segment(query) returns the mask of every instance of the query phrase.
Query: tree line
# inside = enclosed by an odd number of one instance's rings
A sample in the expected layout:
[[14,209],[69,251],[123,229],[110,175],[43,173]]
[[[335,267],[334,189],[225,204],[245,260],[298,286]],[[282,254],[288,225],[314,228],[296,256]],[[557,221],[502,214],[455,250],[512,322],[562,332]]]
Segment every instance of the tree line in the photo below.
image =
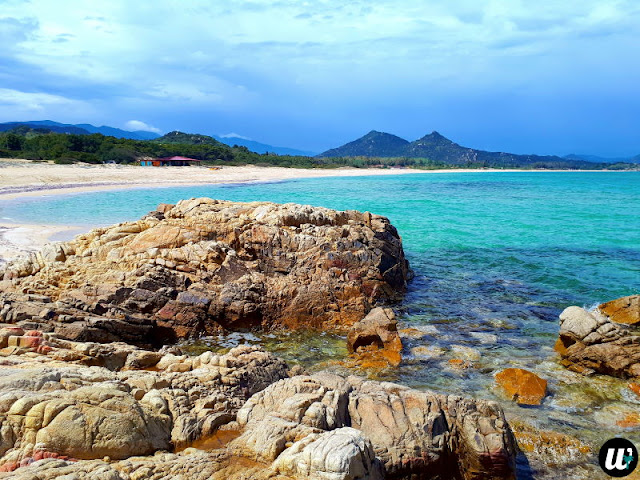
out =
[[133,164],[144,158],[158,158],[178,155],[201,160],[206,164],[217,165],[244,165],[248,164],[303,168],[372,167],[404,167],[441,168],[446,165],[424,159],[351,157],[339,158],[321,158],[302,156],[279,155],[272,153],[261,154],[253,152],[242,146],[228,146],[222,143],[214,144],[165,143],[155,141],[126,139],[107,136],[101,134],[81,135],[38,132],[39,129],[29,129],[23,132],[12,131],[0,133],[0,157],[9,158],[21,158],[37,161],[52,160],[56,163],[64,164],[80,162],[93,164],[106,163]]
[[[464,168],[517,168],[523,166],[511,165],[498,165],[477,161],[454,165],[425,158],[397,157],[393,158],[357,157],[341,157],[323,158],[302,156],[279,155],[271,153],[258,154],[249,150],[243,146],[230,146],[220,143],[166,143],[154,140],[136,140],[106,136],[100,134],[82,135],[47,132],[43,129],[24,128],[0,133],[0,158],[21,158],[37,161],[52,160],[56,163],[66,164],[80,162],[93,164],[106,163],[133,164],[144,158],[158,158],[179,155],[201,160],[204,164],[215,165],[256,165],[307,168],[335,168],[342,167],[373,168],[409,167],[423,169]],[[528,165],[527,168],[565,168],[569,166],[550,164]],[[615,169],[616,165],[604,165],[594,164],[592,168],[603,168]]]

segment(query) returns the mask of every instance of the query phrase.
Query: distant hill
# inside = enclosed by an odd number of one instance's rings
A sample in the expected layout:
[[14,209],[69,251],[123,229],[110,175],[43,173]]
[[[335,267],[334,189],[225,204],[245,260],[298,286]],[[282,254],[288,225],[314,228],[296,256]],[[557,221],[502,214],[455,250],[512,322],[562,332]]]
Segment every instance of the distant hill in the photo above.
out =
[[71,125],[41,125],[35,122],[9,122],[0,124],[0,132],[11,132],[23,135],[30,133],[46,133],[50,132],[59,133],[77,134],[84,135],[90,134],[90,132],[85,129]]
[[37,121],[15,122],[0,123],[0,131],[8,131],[21,126],[26,126],[34,129],[46,129],[55,133],[60,133],[79,134],[83,135],[95,133],[99,133],[106,136],[112,136],[118,138],[124,138],[138,140],[149,140],[161,136],[155,133],[144,131],[129,131],[107,126],[103,126],[97,127],[90,124],[66,124],[49,120]]
[[173,144],[208,145],[226,145],[214,138],[206,135],[185,133],[178,131],[173,131],[152,140],[154,143]]
[[244,146],[253,152],[262,154],[265,153],[274,153],[280,155],[305,156],[315,156],[317,152],[305,151],[292,148],[275,146],[255,141],[233,136],[229,137],[224,137],[213,135],[213,137],[220,142],[230,146],[238,145],[239,146]]
[[622,157],[614,158],[602,157],[593,155],[571,154],[563,157],[564,158],[574,160],[583,160],[591,162],[602,163],[640,163],[640,154],[633,157]]
[[253,152],[261,154],[267,153],[274,153],[280,155],[305,156],[313,156],[312,152],[304,152],[299,150],[282,147],[277,147],[237,137],[220,137],[215,135],[210,136],[199,134],[191,134],[178,131],[172,131],[161,137],[154,139],[153,142],[164,143],[169,143],[192,144],[196,145],[203,144],[234,146],[242,146]]
[[348,143],[340,147],[329,150],[319,155],[319,157],[355,157],[359,156],[370,157],[398,157],[405,156],[408,146],[410,145],[408,141],[394,135],[373,130],[362,137],[354,141]]
[[361,138],[337,148],[329,150],[319,155],[319,157],[379,157],[384,158],[393,157],[416,158],[424,158],[441,165],[458,166],[514,168],[524,167],[539,168],[598,168],[598,164],[581,159],[564,158],[557,156],[523,155],[501,152],[491,152],[464,147],[447,138],[435,131],[417,140],[410,142],[394,135],[376,131],[372,131]]

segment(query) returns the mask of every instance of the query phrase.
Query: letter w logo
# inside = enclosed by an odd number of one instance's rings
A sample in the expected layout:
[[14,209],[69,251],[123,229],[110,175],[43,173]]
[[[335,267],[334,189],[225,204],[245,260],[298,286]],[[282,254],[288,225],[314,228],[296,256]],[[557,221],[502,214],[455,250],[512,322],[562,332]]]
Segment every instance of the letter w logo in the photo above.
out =
[[[607,452],[605,463],[605,467],[610,470],[620,470],[620,471],[628,469],[633,458],[633,452],[631,448],[619,448],[617,449],[613,448],[609,448]],[[616,454],[617,450],[617,457],[614,464],[614,458]],[[625,456],[625,450],[629,453]]]

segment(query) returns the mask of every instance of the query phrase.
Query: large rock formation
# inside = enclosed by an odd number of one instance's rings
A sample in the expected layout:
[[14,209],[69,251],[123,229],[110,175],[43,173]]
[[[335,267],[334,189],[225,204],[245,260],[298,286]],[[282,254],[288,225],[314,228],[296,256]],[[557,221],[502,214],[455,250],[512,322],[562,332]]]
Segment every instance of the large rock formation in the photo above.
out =
[[221,356],[209,352],[194,358],[140,350],[125,344],[99,344],[70,342],[45,333],[39,346],[48,346],[46,353],[38,353],[37,347],[8,347],[0,352],[4,357],[0,373],[0,454],[3,463],[19,461],[32,455],[35,450],[46,451],[79,459],[113,458],[120,459],[136,455],[145,455],[190,444],[198,438],[214,433],[218,427],[233,420],[236,412],[250,396],[276,381],[287,376],[287,367],[284,362],[254,347],[238,347]]
[[[514,478],[515,442],[500,407],[493,403],[416,391],[402,386],[328,374],[290,376],[285,363],[256,347],[239,346],[222,356],[208,351],[197,357],[143,350],[124,344],[81,343],[60,339],[58,335],[7,327],[1,331],[11,345],[0,350],[0,478],[48,480],[58,478],[124,480],[142,479],[333,479],[337,480],[422,479],[475,479]],[[22,340],[39,337],[38,343]]]
[[[296,444],[311,434],[326,436],[326,432],[339,431],[346,427],[357,429],[370,441],[377,458],[382,464],[386,479],[406,479],[458,478],[471,479],[512,478],[514,474],[515,443],[502,411],[495,403],[469,400],[454,396],[447,396],[413,390],[396,384],[365,381],[356,377],[345,378],[330,374],[317,374],[312,376],[299,376],[277,382],[251,398],[238,413],[238,423],[245,428],[245,433],[231,443],[231,448],[240,454],[264,461],[272,461],[282,455],[289,461],[285,448],[297,450]],[[365,459],[362,467],[375,479],[377,467],[368,454],[361,455]],[[363,453],[368,451],[365,443]]]
[[560,329],[559,338],[556,344],[556,349],[560,354],[564,365],[573,370],[584,374],[599,373],[624,378],[640,378],[640,337],[632,332],[613,323],[609,318],[597,311],[589,312],[582,308],[575,306],[570,306],[560,314]]
[[0,319],[8,322],[31,321],[41,328],[48,323],[55,332],[73,340],[106,342],[120,340],[141,344],[165,343],[175,338],[216,331],[275,326],[344,329],[361,319],[379,301],[396,300],[405,289],[409,270],[397,231],[386,218],[372,214],[289,204],[281,205],[265,202],[239,203],[201,198],[182,201],[175,205],[161,205],[158,210],[137,221],[96,229],[69,242],[49,245],[39,252],[10,263],[0,274]]

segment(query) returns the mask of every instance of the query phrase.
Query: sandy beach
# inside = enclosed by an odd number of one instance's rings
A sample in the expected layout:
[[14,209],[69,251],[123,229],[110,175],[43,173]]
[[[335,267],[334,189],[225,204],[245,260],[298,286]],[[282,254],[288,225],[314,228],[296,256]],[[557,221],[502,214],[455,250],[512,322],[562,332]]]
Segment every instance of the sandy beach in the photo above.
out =
[[[52,162],[36,162],[18,159],[0,159],[0,202],[19,198],[46,195],[57,195],[93,191],[118,189],[181,186],[203,184],[225,184],[274,181],[303,178],[413,174],[417,173],[426,174],[499,171],[506,172],[519,170],[488,170],[466,169],[444,170],[422,170],[398,168],[380,169],[375,168],[365,169],[352,168],[324,169],[307,169],[249,166],[232,166],[215,169],[204,167],[143,167],[135,165],[91,165],[85,164],[57,165]],[[15,224],[0,220],[0,265],[26,252],[37,250],[55,236],[57,240],[68,240],[81,231],[75,226]]]
[[135,165],[56,165],[52,163],[36,163],[26,160],[0,159],[0,200],[7,200],[27,196],[36,196],[46,194],[56,194],[115,189],[149,187],[162,187],[182,185],[264,182],[300,178],[339,176],[392,175],[414,173],[427,173],[423,170],[405,169],[366,169],[350,168],[328,169],[303,169],[276,167],[230,166],[215,170],[204,167],[142,167]]
[[[50,162],[37,162],[15,159],[0,159],[0,202],[19,198],[46,195],[56,195],[103,190],[150,187],[163,187],[183,185],[264,182],[311,177],[379,175],[418,173],[425,171],[406,169],[360,169],[352,168],[330,169],[303,169],[272,167],[244,166],[237,167],[233,166],[212,170],[206,167],[169,167],[159,168],[128,165],[57,165]],[[0,221],[0,265],[24,253],[37,250],[50,240],[68,240],[81,231],[78,226],[36,225]]]

